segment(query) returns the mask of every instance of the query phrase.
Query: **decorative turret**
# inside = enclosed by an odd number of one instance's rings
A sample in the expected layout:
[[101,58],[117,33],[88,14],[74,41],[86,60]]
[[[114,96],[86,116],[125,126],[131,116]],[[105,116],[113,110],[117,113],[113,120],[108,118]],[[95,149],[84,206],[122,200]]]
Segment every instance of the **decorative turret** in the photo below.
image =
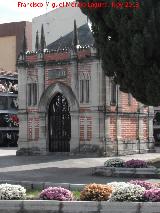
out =
[[38,51],[40,49],[39,38],[38,31],[37,29],[36,36],[36,40],[35,47],[35,51]]
[[24,30],[24,35],[23,39],[22,52],[22,53],[26,54],[25,53],[27,50],[27,42],[26,38],[25,27]]
[[43,25],[42,23],[41,31],[41,35],[40,46],[41,51],[42,50],[46,48],[46,44],[44,30]]
[[79,45],[78,34],[76,22],[76,20],[74,20],[74,26],[73,35],[72,48],[75,53],[77,53],[77,45]]
[[22,61],[22,64],[25,60],[25,58],[26,54],[25,54],[27,50],[27,41],[25,33],[25,29],[24,27],[24,32],[22,44],[21,51],[18,58],[18,61],[19,65]]

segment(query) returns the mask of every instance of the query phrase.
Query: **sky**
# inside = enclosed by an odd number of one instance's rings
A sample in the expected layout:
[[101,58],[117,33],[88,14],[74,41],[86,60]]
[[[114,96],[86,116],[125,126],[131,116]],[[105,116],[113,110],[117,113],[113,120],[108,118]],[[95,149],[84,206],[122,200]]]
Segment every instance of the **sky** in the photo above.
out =
[[[53,10],[52,5],[54,3],[66,2],[67,0],[0,0],[0,24],[5,23],[23,21],[31,21],[33,17],[36,17],[52,10]],[[42,7],[30,7],[30,2],[31,3],[41,3],[45,6]],[[21,4],[19,4],[19,7],[18,6],[18,2],[24,3],[23,4],[25,6],[26,3],[26,7],[23,7],[20,6]],[[49,3],[48,7],[46,7],[46,1]],[[74,0],[69,0],[71,2]],[[31,6],[33,6],[33,4],[31,4]]]

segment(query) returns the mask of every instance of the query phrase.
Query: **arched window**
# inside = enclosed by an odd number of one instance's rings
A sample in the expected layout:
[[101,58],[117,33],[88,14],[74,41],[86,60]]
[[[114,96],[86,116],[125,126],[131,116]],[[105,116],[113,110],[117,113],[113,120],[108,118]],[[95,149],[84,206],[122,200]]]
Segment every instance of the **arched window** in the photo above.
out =
[[79,86],[80,90],[80,103],[88,104],[90,101],[90,75],[86,73],[84,73],[80,75],[80,84]]
[[111,83],[111,105],[116,105],[117,93],[117,87],[115,82],[113,80]]
[[28,92],[28,106],[33,106],[37,105],[37,84],[35,83],[30,83],[26,86],[28,86],[27,90]]

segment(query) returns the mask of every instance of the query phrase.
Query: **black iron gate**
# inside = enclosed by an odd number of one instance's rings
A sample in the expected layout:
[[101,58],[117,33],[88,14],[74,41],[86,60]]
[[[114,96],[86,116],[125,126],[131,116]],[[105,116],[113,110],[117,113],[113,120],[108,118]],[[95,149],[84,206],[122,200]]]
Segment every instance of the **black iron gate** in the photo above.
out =
[[70,110],[68,105],[68,101],[66,99],[62,94],[58,93],[53,99],[50,104],[49,111],[49,115],[48,119],[49,123],[49,151],[52,152],[69,152],[70,150],[71,129],[71,121]]

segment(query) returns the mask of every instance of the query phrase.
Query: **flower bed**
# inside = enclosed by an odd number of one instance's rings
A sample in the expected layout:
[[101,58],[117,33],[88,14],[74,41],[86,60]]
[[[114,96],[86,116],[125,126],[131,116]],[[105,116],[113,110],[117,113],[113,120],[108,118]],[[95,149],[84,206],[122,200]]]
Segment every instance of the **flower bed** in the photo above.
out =
[[118,167],[122,168],[120,167],[129,168],[148,168],[148,165],[146,161],[136,159],[136,160],[134,159],[126,161],[123,160],[119,158],[113,158],[108,160],[104,163],[105,168],[106,167]]
[[137,177],[143,178],[147,177],[148,178],[160,178],[160,170],[153,166],[149,166],[146,161],[140,160],[136,159],[138,160],[132,159],[133,160],[123,161],[122,159],[118,158],[114,158],[107,160],[102,167],[96,167],[92,169],[92,174],[110,177],[130,177],[139,178]]
[[[160,204],[160,188],[154,188],[159,186],[149,182],[135,180],[128,182],[113,182],[105,184],[94,184],[96,183],[86,185],[80,192],[80,196],[78,201],[74,198],[71,191],[61,187],[49,187],[41,191],[39,198],[39,200],[31,200],[33,201],[26,200],[11,200],[13,201],[5,200],[0,200],[0,212],[25,213],[46,213],[50,212],[77,213],[97,213],[101,212],[110,213],[141,213],[143,212],[148,213],[152,213],[159,212]],[[0,187],[5,195],[9,193],[14,194],[14,192],[25,192],[25,190],[22,186],[18,185],[5,184],[1,184]],[[1,199],[12,199],[6,196]],[[25,195],[20,198],[25,199]],[[122,203],[123,201],[126,201],[122,204]]]
[[67,189],[60,187],[49,187],[43,190],[39,193],[39,199],[48,200],[69,201],[98,201],[119,202],[128,201],[133,202],[145,202],[150,201],[155,202],[159,201],[160,197],[160,190],[159,185],[154,183],[148,182],[141,180],[132,180],[129,182],[113,182],[105,184],[100,184],[92,183],[84,186],[84,187],[80,192],[78,197],[77,198],[72,194],[75,194],[71,191]]
[[[79,197],[75,197],[73,192],[67,189],[60,187],[49,187],[39,192],[39,197],[35,199],[44,200],[67,201],[71,202],[72,201],[96,201],[121,202],[125,201],[140,202],[148,202],[146,201],[155,202],[160,202],[160,191],[159,184],[148,182],[141,180],[132,180],[129,182],[113,182],[105,184],[100,184],[92,183],[84,186],[84,187],[79,193]],[[0,184],[0,200],[23,200],[27,199],[26,193],[26,189],[19,185],[4,184]]]

